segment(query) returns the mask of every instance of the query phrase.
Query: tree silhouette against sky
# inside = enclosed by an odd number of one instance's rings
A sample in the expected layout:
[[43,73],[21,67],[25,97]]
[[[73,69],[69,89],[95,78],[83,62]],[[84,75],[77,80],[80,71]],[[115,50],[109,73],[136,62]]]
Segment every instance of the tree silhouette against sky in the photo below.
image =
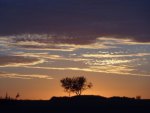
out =
[[71,78],[67,77],[60,80],[61,84],[61,85],[65,90],[65,92],[69,93],[69,97],[71,93],[71,92],[76,94],[77,95],[81,95],[84,90],[89,89],[93,86],[92,83],[86,81],[88,80],[83,76],[78,76],[80,77],[73,77]]

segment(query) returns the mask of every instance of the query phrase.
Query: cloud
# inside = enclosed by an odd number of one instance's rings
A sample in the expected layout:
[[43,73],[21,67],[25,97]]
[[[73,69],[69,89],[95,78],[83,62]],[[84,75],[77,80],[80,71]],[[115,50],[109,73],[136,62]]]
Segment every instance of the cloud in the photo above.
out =
[[[0,50],[0,67],[4,67],[4,69],[14,69],[15,67],[20,68],[26,69],[41,70],[48,69],[46,70],[75,71],[83,71],[88,72],[105,73],[127,75],[148,76],[149,70],[143,66],[148,67],[145,63],[149,61],[149,49],[150,43],[148,42],[142,43],[144,42],[137,42],[134,40],[127,37],[126,38],[108,37],[97,37],[94,42],[86,44],[81,43],[79,44],[67,42],[67,37],[63,36],[64,41],[54,40],[56,39],[55,35],[41,34],[22,34],[20,35],[16,35],[6,36],[0,37],[0,44],[4,42],[1,46],[10,49],[4,52]],[[140,66],[143,67],[141,72]]]
[[[19,48],[21,48],[31,50],[42,50],[59,51],[68,51],[68,52],[83,48],[86,49],[92,49],[109,48],[113,48],[116,46],[111,46],[103,44],[99,38],[92,42],[87,44],[85,43],[79,44],[81,43],[76,44],[72,42],[72,43],[65,41],[55,41],[55,36],[50,35],[46,34],[24,34],[20,35],[15,35],[2,37],[1,35],[0,40],[0,44],[2,44],[3,48],[6,47],[4,48],[10,49],[15,48],[19,50]],[[64,39],[67,40],[69,39]],[[4,42],[6,43],[3,43]]]
[[22,74],[12,73],[4,72],[0,72],[0,78],[12,78],[25,79],[53,79],[53,78],[47,75],[43,75],[33,74],[28,75],[26,74]]
[[[41,44],[41,46],[46,46],[46,44],[56,44],[56,45],[59,44],[71,44],[80,45],[84,45],[92,43],[94,43],[96,38],[98,37],[93,37],[95,38],[94,40],[90,37],[88,37],[88,36],[84,38],[82,36],[78,35],[80,36],[74,36],[66,34],[60,34],[62,35],[54,34],[30,34],[26,33],[28,34],[24,34],[12,35],[6,37],[9,38],[15,43],[20,43],[20,46],[23,42],[25,44],[23,45],[29,46],[29,45],[32,46],[33,46],[34,43],[37,43],[38,46],[40,42]],[[33,44],[31,45],[31,41]],[[48,45],[50,46],[52,45]],[[83,38],[83,41],[82,39]],[[87,39],[88,38],[90,39]],[[87,40],[84,40],[85,39]],[[54,47],[55,49],[55,46]]]
[[[134,40],[129,38],[130,37],[123,38],[111,37],[97,37],[95,40],[95,41],[88,43],[81,43],[71,42],[67,41],[70,40],[64,36],[64,41],[60,40],[55,41],[56,37],[55,36],[46,34],[23,34],[21,35],[6,36],[4,37],[8,40],[7,45],[10,46],[15,47],[22,48],[30,50],[42,50],[59,51],[67,51],[69,52],[74,51],[78,49],[104,49],[117,48],[121,45],[131,45],[129,46],[138,45],[149,45],[150,43],[148,42],[138,42]],[[59,39],[61,37],[60,35]]]
[[110,65],[106,66],[105,67],[103,66],[97,67],[99,66],[90,66],[86,68],[71,67],[67,68],[61,67],[42,67],[34,66],[36,67],[30,66],[23,66],[26,68],[35,69],[48,70],[52,70],[65,71],[69,71],[67,70],[72,71],[79,71],[88,72],[99,73],[103,73],[114,74],[119,75],[134,76],[139,76],[143,77],[142,76],[146,77],[150,77],[149,74],[141,73],[135,73],[136,69],[135,69],[132,67],[125,65],[119,66]]
[[41,63],[45,62],[44,61],[43,59],[40,59],[32,57],[28,57],[16,56],[12,56],[0,55],[0,67],[6,67],[10,66],[14,67],[18,66],[31,65],[35,65]]
[[139,57],[150,56],[150,53],[138,53],[136,54],[83,54],[82,56],[86,58],[122,58],[129,57],[127,58],[135,57]]
[[85,63],[89,65],[99,66],[112,65],[121,64],[122,66],[125,62],[126,65],[126,63],[130,63],[132,61],[133,63],[134,60],[129,60],[125,59],[127,60],[119,59],[103,59],[97,60],[93,59],[95,60],[90,60]]
[[16,56],[25,57],[29,57],[37,59],[47,59],[54,60],[58,60],[67,59],[59,55],[53,55],[46,53],[48,52],[36,53],[30,53],[24,52],[26,53],[22,52],[14,52],[13,54]]
[[0,0],[0,16],[1,14],[0,23],[0,35],[10,36],[10,35],[27,33],[34,34],[54,34],[56,38],[53,38],[54,43],[58,43],[83,44],[87,44],[91,43],[97,39],[97,37],[108,36],[116,36],[119,40],[120,38],[129,37],[140,42],[150,42],[150,35],[149,31],[150,27],[150,21],[149,23],[150,18],[149,14],[150,10],[149,5],[150,2],[147,0],[138,1],[132,0],[133,1],[125,0],[127,1],[113,0],[98,0],[100,1],[94,0],[90,1],[90,0],[49,0],[31,0],[33,1],[25,0]]
[[119,38],[118,40],[118,38],[114,36],[115,37],[111,37],[107,36],[109,37],[98,37],[97,40],[98,41],[104,44],[109,45],[116,45],[114,44],[121,45],[141,45],[144,44],[142,45],[150,44],[150,42],[139,42],[130,37]]

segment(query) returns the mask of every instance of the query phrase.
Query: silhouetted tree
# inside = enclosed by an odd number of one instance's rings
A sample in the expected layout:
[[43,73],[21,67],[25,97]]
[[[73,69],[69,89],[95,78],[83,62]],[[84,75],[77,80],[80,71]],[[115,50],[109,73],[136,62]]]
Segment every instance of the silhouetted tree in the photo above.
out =
[[81,95],[83,91],[92,87],[93,86],[92,83],[88,83],[85,77],[84,76],[81,76],[77,77],[73,77],[71,78],[67,77],[60,80],[61,83],[63,88],[65,89],[65,91],[69,93],[69,97],[71,92],[72,92],[76,94],[77,95]]
[[64,88],[67,93],[69,93],[69,97],[71,92],[72,87],[71,89],[72,85],[72,79],[67,77],[65,78],[64,78],[60,81],[62,84],[63,89]]

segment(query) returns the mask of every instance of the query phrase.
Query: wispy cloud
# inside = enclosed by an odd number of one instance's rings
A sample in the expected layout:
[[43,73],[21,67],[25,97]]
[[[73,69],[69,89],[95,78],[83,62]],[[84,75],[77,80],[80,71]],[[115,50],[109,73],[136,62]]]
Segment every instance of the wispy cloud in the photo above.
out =
[[[1,51],[0,60],[0,67],[7,68],[7,67],[11,68],[18,67],[35,69],[44,70],[42,69],[57,70],[62,70],[79,71],[92,72],[107,73],[127,75],[148,76],[149,72],[148,70],[143,68],[143,72],[138,68],[141,66],[146,66],[146,62],[149,62],[150,50],[149,52],[150,43],[137,42],[134,40],[127,38],[123,39],[119,39],[114,37],[97,37],[95,41],[91,43],[87,44],[81,44],[67,43],[62,41],[55,42],[54,36],[43,34],[42,35],[38,34],[25,34],[21,35],[16,35],[8,37],[1,38],[1,43],[5,42],[4,46],[11,50],[6,50],[5,52],[0,50]],[[66,40],[65,36],[63,40]]]
[[[132,46],[137,45],[149,45],[150,43],[146,42],[148,43],[137,42],[127,37],[128,38],[123,39],[119,39],[115,37],[98,37],[92,42],[88,44],[83,44],[69,43],[65,41],[58,41],[58,42],[54,40],[56,37],[52,35],[44,34],[23,34],[21,35],[16,35],[10,36],[0,37],[2,44],[1,42],[3,48],[6,48],[11,50],[11,48],[24,49],[29,50],[33,51],[31,50],[42,51],[40,50],[49,51],[62,51],[68,52],[75,51],[79,49],[105,49],[118,48],[122,48],[119,46],[124,45],[128,45]],[[64,38],[67,40],[69,39]],[[4,42],[6,43],[3,43]]]
[[7,67],[11,66],[14,67],[18,66],[31,65],[36,65],[37,64],[45,62],[44,61],[43,59],[39,59],[31,57],[27,57],[15,56],[5,56],[7,55],[3,56],[4,55],[1,56],[0,54],[0,67]]
[[49,70],[68,71],[68,70],[73,71],[81,71],[86,72],[101,73],[99,74],[105,73],[110,74],[111,77],[111,74],[121,75],[132,76],[137,76],[150,77],[149,74],[135,73],[133,72],[136,71],[134,68],[126,65],[121,66],[117,66],[109,65],[110,66],[107,66],[103,67],[105,66],[100,67],[96,66],[90,66],[87,68],[83,68],[73,67],[65,68],[61,67],[63,68],[59,67],[42,67],[34,66],[36,67],[30,66],[23,66],[28,69],[28,68],[33,69]]
[[28,74],[30,75],[26,74],[22,74],[12,73],[4,72],[0,72],[0,78],[12,78],[25,79],[53,79],[53,78],[47,75],[43,75],[33,74]]
[[124,57],[122,58],[129,57],[137,57],[150,56],[150,53],[144,53],[130,54],[117,54],[113,53],[115,54],[112,53],[110,54],[84,54],[81,56],[88,58],[120,58]]
[[86,44],[77,44],[73,42],[69,43],[68,42],[68,37],[63,36],[59,36],[66,40],[60,41],[63,39],[54,40],[58,37],[52,35],[44,34],[21,34],[23,35],[19,35],[9,36],[6,38],[11,40],[9,44],[9,45],[18,47],[31,50],[42,50],[65,51],[74,51],[78,49],[103,49],[118,48],[120,44],[121,45],[132,45],[130,46],[137,45],[149,45],[150,43],[148,42],[146,43],[138,42],[133,39],[129,37],[123,38],[118,38],[114,36],[114,37],[107,36],[103,37],[96,37],[94,41],[90,43]]

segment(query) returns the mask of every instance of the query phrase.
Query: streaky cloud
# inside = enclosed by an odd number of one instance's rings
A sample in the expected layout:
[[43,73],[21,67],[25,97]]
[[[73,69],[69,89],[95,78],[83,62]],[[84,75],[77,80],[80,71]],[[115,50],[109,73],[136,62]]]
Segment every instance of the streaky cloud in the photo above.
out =
[[17,56],[13,56],[9,55],[9,56],[4,55],[0,55],[0,67],[11,67],[9,66],[15,67],[27,65],[35,65],[41,63],[45,62],[44,61],[43,59],[40,59],[32,57],[27,57]]
[[111,74],[115,74],[119,76],[120,75],[129,76],[133,76],[137,77],[135,76],[139,77],[137,76],[142,77],[150,77],[149,74],[145,74],[139,73],[141,74],[135,73],[132,72],[136,70],[135,69],[131,69],[131,67],[129,70],[129,67],[125,65],[123,66],[118,66],[108,65],[110,66],[103,67],[91,66],[87,68],[83,68],[73,67],[67,68],[51,67],[42,67],[34,66],[36,67],[30,66],[24,66],[24,68],[36,69],[47,70],[52,70],[65,71],[69,71],[67,70],[74,71],[80,71],[87,72],[100,73],[98,74],[104,73]]
[[22,74],[12,73],[4,72],[0,72],[0,78],[8,78],[21,79],[53,79],[53,78],[47,75],[43,75],[33,74]]

